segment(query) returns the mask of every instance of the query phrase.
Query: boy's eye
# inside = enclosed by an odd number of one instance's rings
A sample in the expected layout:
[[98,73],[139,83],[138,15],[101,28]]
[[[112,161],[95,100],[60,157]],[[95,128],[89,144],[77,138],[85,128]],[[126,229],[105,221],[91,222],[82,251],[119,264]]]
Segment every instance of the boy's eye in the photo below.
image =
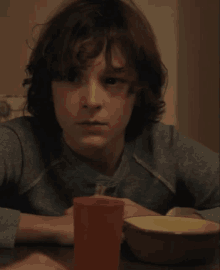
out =
[[126,82],[124,80],[116,78],[107,78],[106,81],[107,83],[114,84],[118,82],[122,82],[120,83]]
[[68,81],[72,82],[77,81],[79,80],[76,78],[80,77],[76,74],[73,74],[68,76]]
[[[118,83],[124,83],[127,81],[118,78],[110,77],[106,79],[105,78],[105,83],[112,85],[114,85]],[[77,74],[73,74],[69,76],[68,77],[68,81],[73,82],[77,82],[75,83],[79,82],[80,78],[80,77],[79,73],[77,76]]]

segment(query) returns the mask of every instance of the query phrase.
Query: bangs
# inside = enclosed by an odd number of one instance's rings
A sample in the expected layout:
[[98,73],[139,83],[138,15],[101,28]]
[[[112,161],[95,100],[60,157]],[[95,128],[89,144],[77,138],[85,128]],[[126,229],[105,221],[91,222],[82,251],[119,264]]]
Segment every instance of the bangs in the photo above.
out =
[[[53,61],[51,61],[50,66],[51,80],[68,80],[71,76],[71,75],[78,71],[86,71],[90,67],[91,67],[94,61],[103,51],[105,49],[106,70],[113,73],[118,74],[125,72],[134,72],[135,68],[135,62],[133,57],[132,59],[132,55],[135,55],[134,49],[135,50],[134,46],[131,41],[128,37],[128,33],[123,33],[118,29],[110,29],[108,32],[104,30],[97,31],[97,29],[91,29],[86,37],[83,33],[85,33],[85,29],[81,29],[78,40],[70,40],[68,44],[61,54],[53,54]],[[124,67],[114,67],[112,64],[112,51],[116,46],[126,61]]]

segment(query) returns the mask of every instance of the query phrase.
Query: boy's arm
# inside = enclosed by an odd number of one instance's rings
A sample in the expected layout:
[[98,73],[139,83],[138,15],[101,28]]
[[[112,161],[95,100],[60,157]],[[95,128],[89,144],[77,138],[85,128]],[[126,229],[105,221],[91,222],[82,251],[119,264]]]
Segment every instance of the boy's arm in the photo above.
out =
[[20,220],[19,225],[17,229],[15,239],[15,243],[21,243],[36,242],[40,243],[41,242],[46,242],[51,243],[55,242],[56,228],[55,224],[58,222],[59,217],[44,216],[36,215],[21,213],[20,216]]
[[73,216],[68,215],[60,216],[41,216],[21,213],[19,226],[18,227],[15,238],[15,243],[41,242],[52,243],[56,243],[62,245],[72,246],[74,243],[74,225]]

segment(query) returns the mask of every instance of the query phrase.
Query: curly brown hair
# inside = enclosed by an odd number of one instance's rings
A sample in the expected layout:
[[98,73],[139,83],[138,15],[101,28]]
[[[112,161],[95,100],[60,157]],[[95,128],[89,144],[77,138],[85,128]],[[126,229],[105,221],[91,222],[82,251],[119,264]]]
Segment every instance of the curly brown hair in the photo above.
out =
[[[146,126],[150,128],[161,120],[166,105],[163,99],[167,85],[168,73],[166,67],[162,62],[160,54],[156,44],[156,38],[151,26],[147,19],[131,0],[129,4],[121,0],[72,0],[60,6],[57,12],[43,24],[39,37],[33,49],[27,66],[25,71],[29,78],[24,79],[22,85],[29,85],[27,97],[27,101],[24,107],[23,116],[26,106],[28,112],[39,120],[42,125],[49,131],[56,132],[61,132],[62,130],[56,118],[52,95],[51,82],[54,80],[71,80],[77,69],[85,69],[88,65],[91,59],[96,58],[102,51],[106,40],[107,42],[106,59],[110,59],[112,45],[117,44],[120,46],[129,66],[133,66],[138,75],[138,80],[132,84],[128,94],[132,94],[137,85],[140,89],[136,94],[136,102],[130,119],[126,128],[125,139],[126,142],[135,140],[143,131]],[[84,46],[89,43],[90,47]]]

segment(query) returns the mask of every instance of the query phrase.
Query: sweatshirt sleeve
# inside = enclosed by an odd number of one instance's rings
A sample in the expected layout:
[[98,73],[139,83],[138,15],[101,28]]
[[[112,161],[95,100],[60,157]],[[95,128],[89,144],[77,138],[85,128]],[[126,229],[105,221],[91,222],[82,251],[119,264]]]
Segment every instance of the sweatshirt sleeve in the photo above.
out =
[[176,188],[177,196],[179,203],[179,207],[191,207],[195,209],[200,210],[212,209],[220,206],[220,191],[219,168],[219,153],[214,152],[205,146],[185,136],[178,132],[174,128],[174,154],[176,159],[177,165],[177,177]]
[[4,208],[0,208],[1,219],[0,230],[0,248],[14,248],[16,232],[19,225],[20,219],[20,211],[11,209]]
[[[11,129],[7,127],[0,125],[0,195],[18,185],[21,175],[22,171],[22,149],[20,141],[18,137],[15,132]],[[1,195],[0,202],[0,248],[12,248],[14,247],[16,232],[19,225],[20,215],[20,211],[9,208],[5,208],[4,205],[13,204],[12,202],[8,202],[2,201],[2,197],[6,197]]]

